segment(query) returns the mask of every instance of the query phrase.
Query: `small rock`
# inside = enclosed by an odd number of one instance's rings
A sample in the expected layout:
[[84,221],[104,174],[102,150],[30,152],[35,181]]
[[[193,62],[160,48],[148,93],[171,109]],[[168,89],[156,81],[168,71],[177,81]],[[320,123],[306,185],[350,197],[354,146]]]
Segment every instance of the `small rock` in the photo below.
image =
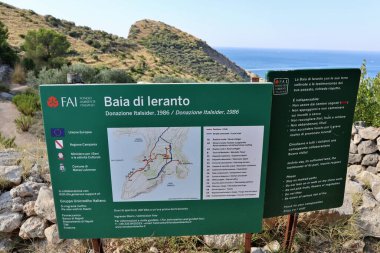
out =
[[251,253],[266,253],[261,249],[263,248],[257,247],[251,247]]
[[41,187],[34,207],[36,214],[54,223],[56,222],[56,217],[55,213],[54,204],[53,193],[51,189],[45,186]]
[[378,172],[378,168],[377,167],[369,166],[368,166],[366,170],[367,171],[371,173],[376,175]]
[[26,203],[23,207],[23,211],[26,215],[27,217],[36,215],[34,208],[35,204],[35,201],[30,201]]
[[380,205],[378,205],[374,207],[362,207],[358,208],[358,212],[357,221],[356,223],[363,236],[367,236],[378,237],[380,238],[380,215],[373,215],[375,214],[379,214],[380,212]]
[[372,193],[375,198],[379,203],[380,201],[380,182],[374,182],[371,186]]
[[372,194],[368,193],[369,192],[365,192],[362,197],[362,203],[361,208],[372,208],[376,207],[378,203],[377,203]]
[[24,239],[39,238],[44,238],[45,236],[44,231],[47,226],[47,224],[46,220],[36,216],[34,216],[29,218],[24,222],[20,228],[19,236]]
[[239,248],[243,243],[243,235],[241,234],[228,234],[224,235],[206,235],[204,236],[204,240],[207,245],[212,248],[224,250],[228,249]]
[[21,154],[18,152],[12,149],[6,149],[8,150],[4,150],[0,151],[0,166],[8,166],[17,165],[19,161],[21,158]]
[[10,213],[6,213],[0,214],[0,232],[6,232],[8,233],[13,231],[18,228],[21,224],[21,223],[23,216],[22,214],[15,212],[8,212]]
[[371,173],[367,171],[361,171],[356,177],[359,182],[363,185],[367,187],[369,186],[370,187],[373,183],[378,182],[380,182],[380,177]]
[[353,125],[352,127],[351,136],[355,136],[353,135],[358,134],[358,129]]
[[28,197],[32,197],[35,199],[37,198],[39,191],[42,186],[45,186],[45,184],[41,183],[37,183],[28,181],[15,187],[10,191],[11,195],[13,198],[18,197],[23,197],[21,198]]
[[331,209],[327,210],[326,216],[331,215],[333,218],[334,216],[337,218],[344,216],[349,216],[353,215],[354,211],[353,206],[353,199],[352,194],[345,194],[344,197],[343,203],[341,207]]
[[368,154],[375,153],[378,149],[378,148],[374,141],[370,140],[366,140],[368,141],[362,141],[358,146],[358,153],[361,154]]
[[379,160],[379,155],[377,154],[369,154],[364,156],[362,162],[360,163],[364,166],[376,166]]
[[375,140],[379,135],[380,137],[380,128],[368,127],[366,128],[359,129],[359,135],[364,139],[371,140]]
[[355,134],[353,139],[353,143],[357,145],[358,144],[361,142],[362,138],[359,136],[361,135]]
[[12,101],[12,100],[14,96],[14,95],[11,94],[6,92],[0,92],[0,99],[9,100],[7,101]]
[[379,152],[380,150],[380,137],[378,138],[377,139],[377,145]]
[[11,211],[16,212],[22,211],[23,209],[23,199],[22,199],[19,197],[12,199],[12,204]]
[[20,166],[12,165],[14,166],[0,166],[0,178],[2,178],[11,183],[15,185],[19,185],[21,182],[22,171],[22,167]]
[[53,225],[45,229],[44,232],[45,235],[49,244],[58,244],[62,242],[63,240],[59,238],[58,229],[57,225],[55,224],[53,224]]
[[348,160],[349,165],[350,164],[360,164],[360,163],[362,159],[362,155],[360,154],[351,154],[350,152]]
[[350,165],[347,169],[347,177],[351,179],[354,179],[356,176],[357,175],[363,170],[364,170],[364,167],[360,165]]
[[344,250],[344,252],[357,253],[362,253],[365,246],[365,243],[363,241],[359,240],[350,240],[346,242],[345,242],[342,247]]
[[346,180],[345,191],[346,194],[352,194],[363,193],[363,190],[362,186],[358,183],[354,181],[348,180]]
[[0,213],[8,212],[12,207],[13,201],[12,203],[12,198],[9,191],[8,192],[4,192],[4,193],[0,195]]
[[156,247],[152,246],[149,248],[149,252],[154,253],[159,253],[158,249]]
[[355,145],[351,140],[349,151],[349,153],[356,154],[358,153],[358,149],[357,145]]
[[265,251],[263,252],[268,252],[270,253],[275,252],[279,252],[281,247],[280,243],[279,242],[275,240],[276,241],[273,241],[264,246],[263,250]]

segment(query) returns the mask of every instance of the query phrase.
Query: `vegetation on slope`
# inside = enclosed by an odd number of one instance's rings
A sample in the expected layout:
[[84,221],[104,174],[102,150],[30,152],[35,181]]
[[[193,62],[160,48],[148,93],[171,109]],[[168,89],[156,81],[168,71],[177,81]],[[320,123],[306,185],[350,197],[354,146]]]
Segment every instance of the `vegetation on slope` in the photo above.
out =
[[[23,10],[0,2],[0,20],[9,29],[9,44],[17,50],[20,56],[26,55],[21,46],[24,42],[28,32],[42,29],[53,30],[66,38],[71,45],[66,58],[68,64],[81,63],[98,68],[110,68],[123,69],[136,81],[151,81],[158,77],[177,78],[198,81],[236,81],[249,80],[245,71],[210,47],[204,42],[175,28],[160,22],[143,20],[138,22],[131,27],[128,39],[84,26],[77,26],[72,22],[55,18],[49,15],[41,16],[30,10]],[[28,70],[28,66],[23,66]]]
[[136,44],[140,44],[144,46],[151,52],[160,58],[161,64],[176,67],[181,71],[193,75],[197,75],[202,79],[208,81],[225,81],[248,80],[247,74],[241,69],[229,61],[222,55],[217,53],[203,41],[196,38],[164,23],[148,20],[143,20],[136,23],[131,27],[129,36],[128,38]]

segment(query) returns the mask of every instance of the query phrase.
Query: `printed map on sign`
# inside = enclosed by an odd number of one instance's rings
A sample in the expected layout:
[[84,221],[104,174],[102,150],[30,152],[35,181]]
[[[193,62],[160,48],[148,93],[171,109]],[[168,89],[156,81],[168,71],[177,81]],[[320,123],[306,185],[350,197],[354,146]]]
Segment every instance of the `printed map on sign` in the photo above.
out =
[[201,131],[200,127],[153,127],[151,128],[108,128],[108,136],[111,176],[112,185],[113,201],[117,202],[124,201],[152,201],[175,200],[195,200],[200,199],[200,181]]

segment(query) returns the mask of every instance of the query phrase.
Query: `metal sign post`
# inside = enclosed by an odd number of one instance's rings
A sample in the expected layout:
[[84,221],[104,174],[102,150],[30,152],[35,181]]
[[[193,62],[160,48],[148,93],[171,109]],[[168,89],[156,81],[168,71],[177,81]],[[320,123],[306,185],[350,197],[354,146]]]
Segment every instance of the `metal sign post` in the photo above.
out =
[[103,247],[101,241],[101,239],[91,239],[91,242],[94,253],[104,253]]
[[283,245],[284,250],[285,248],[285,252],[291,252],[291,250],[295,235],[297,227],[298,213],[288,214],[288,219],[285,233],[284,238]]
[[250,253],[251,249],[252,233],[246,233],[245,236],[244,252],[245,253]]

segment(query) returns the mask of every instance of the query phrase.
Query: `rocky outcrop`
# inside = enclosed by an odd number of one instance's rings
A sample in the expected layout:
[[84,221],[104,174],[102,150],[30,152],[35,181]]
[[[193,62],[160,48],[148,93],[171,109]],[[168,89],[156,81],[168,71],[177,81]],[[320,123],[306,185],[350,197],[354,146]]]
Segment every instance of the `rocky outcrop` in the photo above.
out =
[[37,183],[29,181],[28,181],[15,187],[10,191],[10,195],[14,198],[19,197],[23,198],[30,197],[34,199],[34,200],[37,198],[38,194],[39,191],[42,186],[46,186],[46,184],[42,183]]
[[20,229],[19,236],[24,239],[39,238],[44,238],[45,236],[44,231],[47,226],[47,221],[42,218],[35,216],[29,218],[21,225]]
[[17,185],[21,183],[22,171],[22,167],[20,166],[14,165],[16,166],[0,166],[0,178],[1,178],[7,182],[11,183],[12,184]]
[[62,242],[63,240],[59,238],[58,229],[57,225],[55,224],[45,229],[44,232],[46,238],[49,244],[58,244]]
[[0,154],[0,166],[10,166],[18,164],[21,158],[21,153],[13,149],[6,149],[8,150],[1,151]]
[[243,244],[244,236],[241,234],[227,234],[225,235],[206,235],[204,236],[204,240],[207,245],[212,248],[223,250],[238,248]]
[[22,221],[23,215],[17,212],[8,212],[6,213],[0,214],[0,232],[12,232],[16,229],[20,227]]
[[51,189],[45,186],[41,188],[39,192],[38,197],[35,203],[34,209],[37,215],[38,215],[54,223],[56,222],[56,218],[54,206],[53,193]]
[[[368,236],[380,238],[380,159],[380,147],[379,143],[380,135],[380,128],[369,127],[367,128],[357,128],[356,131],[354,126],[351,141],[349,159],[349,165],[347,175],[349,182],[346,186],[346,197],[353,192],[362,196],[361,199],[361,203],[356,208],[357,215],[356,224],[363,236]],[[361,190],[352,188],[352,185],[360,185]],[[359,248],[362,248],[361,243]]]

